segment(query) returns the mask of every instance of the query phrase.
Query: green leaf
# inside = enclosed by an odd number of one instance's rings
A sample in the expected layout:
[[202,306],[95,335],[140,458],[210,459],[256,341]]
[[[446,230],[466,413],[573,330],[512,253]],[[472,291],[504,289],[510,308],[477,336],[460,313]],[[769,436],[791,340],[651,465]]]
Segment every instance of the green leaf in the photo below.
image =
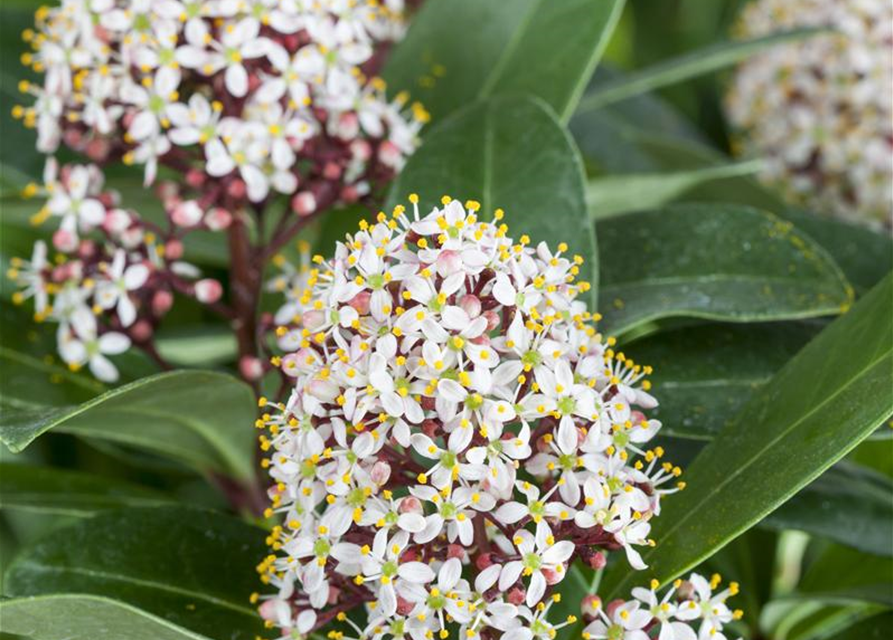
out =
[[868,618],[849,628],[833,636],[830,640],[889,640],[890,629],[893,629],[893,612],[886,612]]
[[176,366],[203,366],[207,367],[235,361],[237,357],[237,346],[235,337],[231,328],[223,325],[213,326],[204,325],[181,327],[169,330],[163,330],[156,335],[156,346],[160,355],[168,362]]
[[[741,176],[703,183],[686,193],[686,199],[692,201],[734,202],[768,210],[787,219],[817,242],[831,255],[860,295],[874,286],[893,268],[893,240],[889,235],[807,212],[791,207],[750,177]],[[630,139],[619,142],[605,152],[610,152],[610,159],[628,152],[647,156],[649,171],[679,171],[728,165],[729,160],[726,156],[705,146],[677,140],[662,139],[658,136],[628,132]],[[602,151],[601,147],[593,148],[587,147],[587,151]]]
[[547,106],[533,99],[498,98],[474,105],[458,113],[431,130],[422,147],[411,158],[391,188],[388,206],[404,201],[409,192],[417,192],[420,197],[420,212],[427,213],[446,194],[463,200],[470,199],[480,201],[484,220],[497,208],[504,208],[511,233],[516,239],[527,233],[534,245],[545,240],[554,252],[561,241],[569,245],[569,254],[581,255],[591,270],[593,290],[597,281],[597,258],[592,226],[586,215],[582,166],[573,142]]
[[261,586],[254,566],[266,554],[265,531],[232,517],[203,510],[179,508],[127,509],[103,514],[49,534],[33,546],[20,552],[8,569],[5,585],[8,595],[27,596],[57,593],[79,593],[113,598],[163,618],[171,623],[212,638],[232,640],[254,640],[255,634],[263,633],[263,624],[248,598]]
[[551,105],[563,121],[569,118],[606,45],[622,11],[624,0],[501,0],[497,2],[481,2],[477,0],[428,0],[413,18],[407,36],[391,53],[383,74],[391,90],[405,90],[422,102],[437,120],[480,98],[511,93],[535,95]]
[[852,292],[836,265],[822,248],[787,222],[767,212],[735,205],[708,205],[686,204],[655,211],[636,213],[599,221],[597,225],[601,255],[600,311],[604,317],[603,330],[619,334],[656,319],[681,316],[740,322],[806,318],[839,313],[851,304]]
[[[849,599],[880,604],[893,608],[893,560],[889,556],[889,549],[885,557],[871,555],[840,544],[831,544],[816,557],[805,573],[798,587],[797,594],[803,598],[828,596],[835,594],[838,598],[845,597]],[[886,530],[889,537],[890,528]]]
[[578,112],[594,111],[607,105],[685,80],[732,66],[760,52],[783,43],[791,42],[814,36],[828,31],[824,29],[800,29],[776,33],[755,39],[735,42],[719,42],[699,50],[695,50],[645,69],[640,70],[614,82],[605,84],[596,91],[589,94],[578,104]]
[[778,370],[818,333],[819,327],[803,323],[734,325],[716,324],[681,328],[660,333],[637,342],[626,351],[635,361],[653,367],[653,392],[660,401],[660,405],[651,411],[651,416],[662,422],[661,435],[700,440],[711,440],[738,412],[755,392],[766,384]]
[[[693,567],[771,513],[867,437],[893,410],[893,323],[893,273],[847,312],[827,327],[761,389],[723,432],[703,450],[686,473],[687,490],[668,499],[651,533],[658,545],[643,554],[650,575],[664,583]],[[619,571],[610,573],[608,594],[627,593],[632,579]]]
[[203,472],[221,472],[246,481],[253,477],[254,438],[250,428],[255,416],[254,394],[247,385],[228,375],[202,371],[175,371],[145,378],[99,395],[74,406],[53,406],[39,403],[38,398],[9,396],[10,391],[4,388],[0,400],[4,406],[0,435],[0,440],[13,452],[21,451],[42,434],[51,429],[88,438],[94,438],[149,451],[194,467]]
[[19,464],[0,463],[0,477],[4,478],[0,492],[0,510],[16,510],[66,516],[91,516],[101,511],[128,506],[159,506],[173,504],[175,500],[162,493],[131,483],[82,472],[62,470],[57,468]]
[[586,199],[590,215],[595,219],[601,219],[633,211],[639,211],[661,207],[693,188],[706,182],[737,176],[749,175],[759,170],[762,165],[761,161],[750,161],[694,170],[662,173],[611,175],[590,179],[586,186]]
[[773,513],[761,524],[777,530],[796,529],[833,540],[873,554],[893,557],[893,480],[870,470],[851,463],[841,462],[834,466],[788,501],[783,508]]
[[81,595],[55,595],[9,600],[0,603],[0,610],[5,632],[26,636],[30,640],[211,640],[203,636],[193,633],[160,618],[125,604],[108,599]]

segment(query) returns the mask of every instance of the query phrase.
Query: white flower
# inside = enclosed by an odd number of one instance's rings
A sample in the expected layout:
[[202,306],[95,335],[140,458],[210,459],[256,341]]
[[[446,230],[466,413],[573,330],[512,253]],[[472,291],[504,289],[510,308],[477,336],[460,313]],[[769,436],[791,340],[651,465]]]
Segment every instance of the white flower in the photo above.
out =
[[94,197],[99,181],[94,172],[87,166],[73,166],[70,171],[69,175],[62,188],[54,189],[50,200],[47,205],[48,209],[53,215],[61,217],[60,229],[76,235],[77,231],[86,232],[94,228],[103,222],[106,211],[105,207],[99,200]]
[[568,540],[556,541],[549,526],[544,520],[537,524],[536,536],[525,530],[518,531],[512,539],[522,559],[509,562],[503,567],[499,582],[499,591],[505,591],[517,581],[522,575],[529,578],[529,585],[526,597],[527,606],[533,606],[541,600],[546,588],[546,578],[543,571],[553,572],[561,579],[565,570],[564,564],[574,552],[574,544]]
[[81,308],[76,313],[72,322],[73,332],[60,339],[58,347],[60,355],[65,362],[75,369],[87,364],[92,374],[102,382],[115,382],[119,376],[118,370],[105,355],[115,355],[125,352],[130,346],[130,339],[122,333],[109,332],[97,337],[97,324],[95,318],[87,308]]
[[140,263],[128,265],[125,252],[119,249],[115,254],[112,264],[108,268],[105,273],[107,279],[99,283],[96,290],[96,302],[103,309],[116,308],[116,312],[123,326],[128,327],[133,323],[136,317],[136,309],[130,297],[129,292],[138,290],[144,285],[149,275],[149,268],[144,264]]

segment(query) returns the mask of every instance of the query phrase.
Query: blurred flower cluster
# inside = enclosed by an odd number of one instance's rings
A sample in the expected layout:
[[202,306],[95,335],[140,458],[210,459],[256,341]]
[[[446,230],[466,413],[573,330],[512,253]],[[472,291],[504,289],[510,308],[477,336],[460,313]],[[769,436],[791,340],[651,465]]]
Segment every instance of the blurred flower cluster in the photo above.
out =
[[740,37],[753,38],[779,31],[801,28],[827,28],[829,33],[803,39],[797,43],[781,45],[747,60],[738,70],[726,102],[732,123],[741,130],[740,143],[745,153],[766,158],[765,179],[783,189],[790,199],[839,217],[876,226],[893,226],[893,13],[893,4],[886,0],[757,0],[746,7],[737,26]]
[[[43,75],[41,86],[24,80],[19,89],[34,98],[33,105],[16,107],[13,114],[37,132],[37,148],[52,156],[63,146],[88,158],[93,164],[62,166],[50,158],[43,186],[29,185],[25,195],[47,197],[48,203],[33,220],[58,222],[52,241],[58,255],[48,261],[45,244],[39,243],[30,262],[19,261],[11,274],[26,288],[17,298],[35,297],[37,318],[58,320],[60,353],[74,367],[90,361],[92,371],[105,380],[115,380],[113,365],[93,366],[94,343],[114,354],[132,340],[148,346],[153,327],[171,304],[174,290],[216,305],[223,290],[217,281],[201,280],[197,270],[181,262],[184,235],[193,230],[222,231],[245,216],[269,217],[268,205],[281,198],[284,210],[272,235],[280,245],[297,232],[306,218],[335,205],[362,199],[392,177],[417,144],[417,132],[429,116],[419,104],[407,105],[406,95],[386,100],[383,82],[374,75],[389,44],[404,34],[403,0],[216,0],[197,2],[174,0],[62,0],[60,7],[38,9],[35,29],[23,33],[33,49],[21,61]],[[153,224],[103,188],[105,167],[118,163],[142,166],[146,186],[155,182],[168,219]],[[122,334],[121,340],[103,340],[103,327]]]
[[[622,550],[634,570],[646,568],[639,549],[650,546],[651,519],[660,513],[662,497],[683,488],[679,468],[663,460],[663,449],[648,446],[662,425],[644,413],[658,404],[649,393],[651,368],[634,362],[599,333],[582,297],[590,285],[577,279],[583,260],[561,243],[554,251],[523,236],[513,241],[499,209],[490,223],[479,219],[479,204],[443,198],[443,205],[422,218],[414,195],[412,215],[401,205],[338,244],[330,261],[316,255],[310,268],[283,267],[283,276],[272,285],[290,293],[280,312],[279,345],[287,354],[275,361],[290,389],[283,402],[261,401],[261,447],[273,482],[269,515],[282,517],[268,539],[272,552],[258,567],[262,580],[278,590],[261,598],[261,614],[286,637],[299,637],[334,621],[344,623],[329,638],[446,638],[456,630],[462,638],[549,639],[578,616],[556,620],[550,612],[573,562],[602,570],[609,550]],[[702,637],[723,638],[722,627],[736,616],[723,603],[732,590],[713,595],[716,584],[695,576],[659,600],[653,590],[636,590],[633,600],[602,607],[590,598],[583,609],[591,620],[584,638],[641,639],[659,624],[668,628],[660,637],[695,638],[691,625],[700,620]],[[365,606],[365,622],[346,613]]]

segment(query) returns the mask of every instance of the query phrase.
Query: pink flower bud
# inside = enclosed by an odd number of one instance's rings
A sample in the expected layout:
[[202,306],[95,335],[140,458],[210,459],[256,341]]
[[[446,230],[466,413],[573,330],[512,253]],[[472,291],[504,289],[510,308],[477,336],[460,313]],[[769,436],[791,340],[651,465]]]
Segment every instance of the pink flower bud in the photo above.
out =
[[487,334],[483,334],[477,337],[470,340],[471,343],[482,346],[489,346],[490,342],[490,338]]
[[383,461],[377,461],[373,466],[369,476],[376,485],[382,486],[389,480],[391,473],[391,468],[389,464]]
[[350,148],[353,158],[363,162],[368,161],[372,154],[372,149],[370,144],[365,140],[355,140],[350,146]]
[[639,425],[643,423],[643,422],[647,422],[647,418],[642,412],[637,410],[633,410],[630,414],[630,420],[633,425]]
[[311,310],[304,313],[302,317],[302,325],[310,331],[314,331],[325,323],[325,316],[324,312],[316,310]]
[[412,612],[415,607],[414,603],[408,601],[399,595],[397,595],[397,614],[404,616],[408,616]]
[[334,135],[344,140],[350,140],[356,138],[359,133],[359,120],[356,114],[352,112],[347,112],[340,115],[334,128]]
[[581,609],[584,615],[588,618],[595,618],[602,606],[601,598],[598,595],[590,594],[583,597],[581,604]]
[[195,283],[195,296],[198,301],[207,304],[212,304],[216,302],[221,298],[222,292],[222,286],[217,280],[211,279],[203,279]]
[[206,180],[206,176],[203,172],[196,169],[190,169],[186,175],[186,183],[194,189],[200,189],[204,184]]
[[466,294],[459,300],[459,306],[473,319],[480,315],[481,311],[481,302],[479,298],[472,294]]
[[487,320],[487,330],[491,331],[498,327],[501,321],[500,317],[495,311],[489,310],[484,312],[484,316]]
[[205,216],[204,223],[211,231],[220,231],[229,227],[232,222],[232,214],[225,209],[218,207],[209,211]]
[[152,313],[157,316],[164,316],[170,309],[172,307],[174,298],[172,293],[167,290],[159,290],[153,296],[151,304]]
[[339,180],[342,174],[342,170],[341,166],[334,162],[326,162],[323,168],[323,177],[328,180],[333,181]]
[[78,256],[83,260],[87,260],[92,257],[96,254],[96,243],[91,240],[86,239],[81,241],[78,247],[77,252]]
[[348,303],[354,309],[361,315],[368,315],[370,312],[370,303],[371,293],[368,291],[362,291],[352,298]]
[[315,196],[310,191],[303,191],[298,193],[292,198],[291,205],[294,212],[301,216],[308,216],[314,213],[317,207],[317,201]]
[[76,236],[70,232],[59,228],[53,235],[52,239],[54,247],[58,250],[65,253],[72,252],[77,248],[78,244]]
[[436,262],[436,268],[439,275],[444,278],[458,272],[462,267],[462,261],[460,256],[457,252],[450,250],[443,250],[439,255]]
[[604,568],[607,563],[607,559],[604,553],[599,551],[592,555],[589,559],[589,563],[590,567],[596,570],[600,570]]
[[239,369],[240,373],[245,380],[251,381],[255,381],[259,379],[263,376],[263,364],[258,358],[251,356],[242,356],[239,361]]
[[111,234],[121,234],[131,225],[132,221],[131,215],[127,212],[121,209],[113,209],[106,212],[102,225],[105,230]]
[[[546,581],[548,585],[552,585],[556,584],[562,580],[565,575],[563,571],[560,573],[556,570],[551,569],[543,567],[541,570]],[[563,563],[562,565],[562,569],[564,569]]]
[[449,544],[447,550],[447,559],[453,558],[462,559],[465,557],[465,548],[460,544]]
[[346,186],[342,189],[341,194],[341,199],[346,203],[353,203],[359,200],[360,194],[356,187],[351,185],[352,186]]
[[247,194],[247,187],[244,181],[238,178],[231,181],[227,187],[226,191],[229,196],[235,199],[240,200],[245,198]]
[[399,148],[395,144],[390,141],[383,141],[379,148],[378,155],[379,159],[385,166],[393,168],[398,168],[403,159],[403,155]]
[[94,162],[103,162],[108,157],[110,150],[110,144],[108,140],[104,138],[94,138],[87,143],[84,153]]
[[66,145],[76,149],[80,148],[82,144],[83,136],[81,132],[77,130],[71,129],[67,129],[63,135],[63,139]]
[[506,601],[514,605],[518,606],[524,603],[526,595],[526,591],[520,587],[515,587],[509,591],[506,597]]
[[398,512],[402,514],[405,513],[413,513],[424,514],[423,507],[419,499],[414,496],[406,496],[400,500],[398,507]]
[[478,570],[482,571],[487,568],[493,565],[494,561],[491,553],[484,553],[479,555],[475,561],[475,565]]
[[605,611],[609,618],[613,618],[614,614],[618,608],[624,605],[625,601],[622,599],[615,599],[608,603],[609,604],[605,607]]
[[184,255],[184,245],[180,240],[172,239],[165,244],[165,258],[174,261],[179,260]]
[[174,208],[171,214],[171,219],[176,225],[187,228],[195,226],[201,222],[203,215],[202,209],[197,202],[192,200],[182,202]]
[[130,329],[130,335],[133,341],[143,343],[151,339],[152,335],[155,333],[151,323],[145,320],[138,320]]

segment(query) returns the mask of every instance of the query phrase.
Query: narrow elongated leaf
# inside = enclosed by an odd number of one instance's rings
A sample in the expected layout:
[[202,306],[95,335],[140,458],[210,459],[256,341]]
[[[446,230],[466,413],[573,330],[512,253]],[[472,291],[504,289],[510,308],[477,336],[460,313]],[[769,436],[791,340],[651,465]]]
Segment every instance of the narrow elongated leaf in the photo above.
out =
[[244,480],[253,477],[253,434],[245,427],[253,422],[255,410],[252,391],[248,386],[232,377],[214,372],[192,371],[175,371],[145,378],[91,398],[77,405],[52,406],[38,403],[36,398],[11,396],[5,387],[0,398],[3,407],[0,440],[13,451],[20,451],[49,429],[134,447],[177,460],[205,472],[222,472]]
[[665,173],[612,175],[590,179],[586,187],[586,197],[590,215],[595,219],[601,219],[628,212],[658,208],[670,202],[691,189],[704,183],[736,176],[748,175],[758,171],[762,163],[758,161],[752,161],[694,170]]
[[652,384],[661,404],[652,411],[652,416],[662,421],[661,435],[708,441],[714,437],[738,412],[755,392],[766,384],[778,370],[818,333],[820,327],[803,323],[743,325],[715,324],[671,330],[642,340],[629,347],[629,354],[634,356],[636,361],[653,367]]
[[[687,472],[688,489],[668,500],[651,533],[658,545],[643,554],[650,575],[664,583],[694,566],[772,512],[847,453],[893,413],[893,302],[893,273],[848,311],[825,329],[759,391],[726,429],[703,450]],[[631,577],[612,571],[606,594],[626,593],[631,585]]]
[[163,619],[131,606],[110,599],[80,595],[55,595],[29,598],[21,598],[0,602],[0,614],[5,632],[23,636],[28,640],[208,640],[208,638],[179,627]]
[[833,261],[822,248],[787,222],[767,212],[739,205],[677,205],[661,210],[630,214],[597,222],[601,251],[600,311],[606,319],[602,326],[608,332],[621,333],[656,319],[678,316],[744,322],[805,318],[839,313],[851,305],[853,293]]
[[825,594],[837,592],[881,594],[881,598],[874,601],[893,606],[893,559],[865,553],[841,544],[832,544],[822,551],[810,564],[798,586],[797,593],[806,599],[814,594]]
[[750,40],[731,42],[719,42],[699,50],[690,52],[629,75],[588,94],[579,104],[578,111],[583,113],[596,110],[607,105],[672,84],[732,66],[760,52],[783,43],[791,42],[814,36],[825,31],[820,29],[800,29],[777,33]]
[[893,557],[893,480],[863,467],[850,463],[840,462],[797,494],[780,509],[772,513],[761,525],[779,530],[796,529],[834,540],[848,546],[878,555]]
[[392,187],[389,199],[390,206],[404,201],[408,193],[417,192],[420,197],[420,210],[426,214],[446,194],[463,200],[470,199],[480,201],[484,220],[497,208],[504,208],[511,233],[518,237],[527,233],[534,245],[545,240],[554,252],[561,242],[568,243],[569,253],[583,256],[595,290],[597,261],[592,227],[586,215],[582,166],[576,148],[549,108],[541,102],[530,99],[498,98],[477,104],[457,114],[431,131],[422,147],[410,160]]
[[891,628],[893,630],[893,612],[885,612],[870,617],[860,622],[833,636],[830,640],[888,640]]
[[56,468],[18,464],[0,463],[0,475],[2,482],[0,489],[0,510],[16,510],[66,516],[91,516],[100,511],[128,506],[159,506],[172,504],[174,499],[156,491],[116,479],[106,478],[82,472],[68,471]]
[[501,0],[497,2],[481,2],[477,0],[428,0],[413,19],[407,36],[390,56],[383,75],[393,90],[407,90],[439,119],[479,98],[510,93],[534,95],[549,103],[564,121],[571,114],[603,51],[621,13],[624,0]]
[[9,595],[24,596],[58,593],[80,593],[114,598],[158,616],[174,624],[218,640],[253,640],[256,633],[262,633],[263,625],[249,599],[259,584],[254,565],[265,553],[265,531],[237,519],[208,511],[180,508],[129,509],[106,513],[54,532],[18,555],[7,571],[5,587]]

